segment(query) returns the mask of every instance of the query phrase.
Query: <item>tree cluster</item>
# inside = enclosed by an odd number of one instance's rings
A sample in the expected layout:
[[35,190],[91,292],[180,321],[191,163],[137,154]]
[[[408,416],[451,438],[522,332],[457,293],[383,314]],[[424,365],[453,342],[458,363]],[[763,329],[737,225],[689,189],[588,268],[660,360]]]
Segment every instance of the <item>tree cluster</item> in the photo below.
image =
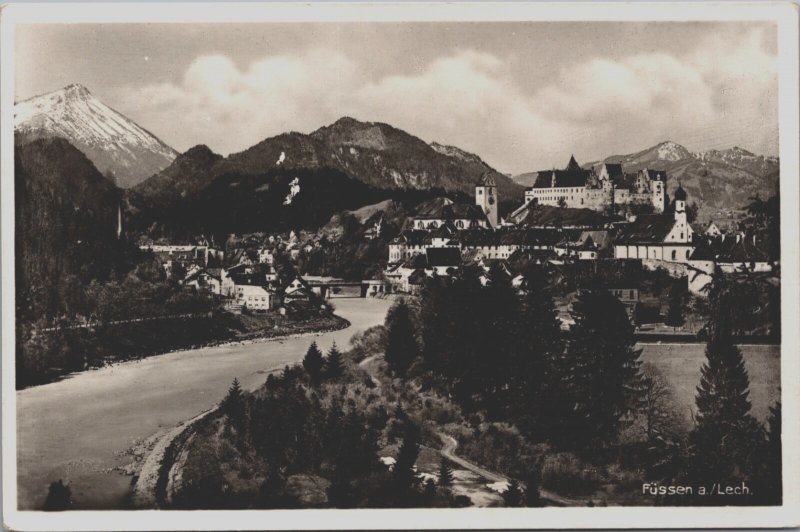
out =
[[635,406],[642,387],[642,379],[637,360],[639,353],[634,349],[633,328],[622,305],[616,298],[602,291],[582,291],[572,310],[575,325],[568,332],[562,331],[545,272],[534,266],[524,273],[524,296],[520,296],[505,272],[495,265],[490,271],[484,287],[479,277],[469,270],[454,280],[434,278],[425,286],[417,318],[410,316],[408,306],[399,302],[387,315],[386,359],[393,371],[400,376],[430,378],[469,412],[483,412],[489,420],[513,422],[530,438],[578,449],[608,445],[615,440],[621,418]]

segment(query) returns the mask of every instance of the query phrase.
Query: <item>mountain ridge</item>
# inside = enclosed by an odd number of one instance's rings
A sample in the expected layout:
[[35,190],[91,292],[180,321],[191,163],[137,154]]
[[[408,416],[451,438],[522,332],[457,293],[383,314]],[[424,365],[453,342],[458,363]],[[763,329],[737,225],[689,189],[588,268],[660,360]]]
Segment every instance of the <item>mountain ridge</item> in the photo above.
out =
[[476,183],[486,172],[495,176],[501,196],[510,201],[522,201],[523,189],[485,163],[478,156],[453,147],[447,147],[446,154],[421,139],[388,124],[377,122],[363,122],[350,117],[343,117],[308,134],[288,132],[264,139],[244,150],[223,157],[202,146],[196,146],[176,158],[171,165],[131,189],[127,195],[132,208],[137,211],[149,206],[163,207],[174,201],[197,194],[224,176],[241,176],[288,175],[300,171],[338,172],[375,190],[404,190],[441,188],[448,191],[472,194]]
[[178,153],[149,131],[99,100],[85,86],[78,84],[71,84],[61,89],[29,98],[15,103],[14,110],[15,144],[23,144],[41,138],[63,138],[86,155],[100,172],[123,188],[129,188],[167,167]]

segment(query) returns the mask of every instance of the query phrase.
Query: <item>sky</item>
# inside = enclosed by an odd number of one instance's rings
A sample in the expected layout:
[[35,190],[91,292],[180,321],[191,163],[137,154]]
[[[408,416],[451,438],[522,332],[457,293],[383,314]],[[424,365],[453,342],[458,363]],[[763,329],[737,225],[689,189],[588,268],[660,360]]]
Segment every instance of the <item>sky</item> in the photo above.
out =
[[770,22],[573,22],[393,23],[111,24],[65,24],[16,26],[15,100],[19,101],[75,83],[83,84],[100,100],[127,116],[181,152],[200,143],[223,155],[243,150],[268,137],[288,131],[308,133],[345,115],[370,122],[385,122],[426,140],[453,145],[474,153],[502,172],[517,173],[564,166],[572,153],[581,163],[637,151],[669,139],[694,151],[739,146],[765,156],[778,154],[778,93],[776,27]]

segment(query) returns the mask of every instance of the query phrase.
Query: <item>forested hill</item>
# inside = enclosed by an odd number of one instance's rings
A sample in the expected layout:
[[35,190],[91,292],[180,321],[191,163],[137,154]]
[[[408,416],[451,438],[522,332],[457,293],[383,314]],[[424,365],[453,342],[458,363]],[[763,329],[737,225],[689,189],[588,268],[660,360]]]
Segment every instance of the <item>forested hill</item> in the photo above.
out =
[[178,156],[170,166],[126,193],[126,203],[137,226],[143,230],[172,233],[203,231],[210,233],[260,231],[291,227],[317,228],[325,224],[331,215],[342,210],[351,210],[389,198],[397,198],[407,192],[439,189],[447,193],[473,194],[475,184],[485,172],[495,177],[502,200],[521,203],[523,188],[489,166],[478,157],[453,147],[431,144],[387,124],[362,122],[349,118],[343,118],[310,134],[288,133],[269,138],[241,152],[222,157],[205,146],[197,146]]
[[30,317],[52,316],[70,311],[64,307],[65,291],[81,290],[78,280],[105,278],[132,249],[117,237],[117,218],[122,192],[102,175],[84,154],[62,138],[37,140],[15,147],[15,219],[17,319],[23,321]]

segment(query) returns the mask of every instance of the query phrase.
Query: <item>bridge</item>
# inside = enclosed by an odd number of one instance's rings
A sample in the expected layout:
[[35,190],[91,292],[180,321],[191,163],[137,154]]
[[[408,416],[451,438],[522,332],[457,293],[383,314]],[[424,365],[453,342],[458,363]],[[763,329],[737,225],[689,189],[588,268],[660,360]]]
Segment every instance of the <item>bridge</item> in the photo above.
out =
[[345,298],[364,298],[370,296],[375,296],[381,294],[391,293],[391,286],[388,281],[376,280],[346,281],[339,279],[330,278],[310,279],[306,278],[306,282],[312,291],[324,299]]

